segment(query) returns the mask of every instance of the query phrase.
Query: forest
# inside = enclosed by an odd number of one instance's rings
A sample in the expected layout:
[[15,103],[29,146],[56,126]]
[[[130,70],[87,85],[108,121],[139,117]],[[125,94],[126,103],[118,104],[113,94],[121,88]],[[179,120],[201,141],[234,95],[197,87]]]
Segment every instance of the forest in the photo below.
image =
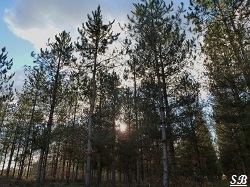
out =
[[[115,186],[128,187],[171,187],[228,186],[234,182],[232,176],[247,176],[237,184],[246,184],[250,171],[250,95],[250,0],[190,0],[187,11],[184,7],[184,3],[177,4],[160,0],[140,0],[128,16],[126,25],[120,24],[121,33],[115,33],[112,27],[115,21],[104,23],[100,5],[87,15],[87,21],[78,27],[78,40],[73,41],[69,32],[63,31],[47,42],[47,47],[39,52],[31,52],[34,63],[30,66],[26,65],[24,71],[26,78],[21,91],[15,89],[13,79],[15,74],[10,71],[15,60],[8,57],[8,48],[1,46],[0,63],[0,186],[62,186],[109,187]],[[197,64],[204,67],[203,71],[194,71]]]

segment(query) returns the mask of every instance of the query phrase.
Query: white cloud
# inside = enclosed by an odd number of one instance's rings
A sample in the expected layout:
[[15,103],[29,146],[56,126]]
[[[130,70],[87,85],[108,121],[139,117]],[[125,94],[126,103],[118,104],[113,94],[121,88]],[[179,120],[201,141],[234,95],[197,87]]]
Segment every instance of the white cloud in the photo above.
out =
[[24,72],[24,68],[20,68],[20,69],[16,71],[14,77],[10,80],[13,81],[14,81],[14,87],[17,91],[21,92],[21,91],[23,87],[24,81],[26,78],[26,76]]
[[[77,28],[81,26],[83,22],[86,22],[87,18],[87,14],[91,14],[91,12],[97,8],[98,4],[100,4],[104,21],[110,21],[114,19],[117,21],[125,22],[127,16],[133,8],[132,2],[137,2],[130,0],[122,0],[118,1],[106,0],[107,1],[99,0],[94,0],[90,1],[84,0],[75,0],[71,1],[67,0],[21,0],[13,0],[15,6],[10,9],[5,9],[4,20],[7,24],[11,32],[12,32],[19,37],[30,42],[34,45],[35,49],[38,50],[41,48],[45,48],[48,38],[54,39],[55,34],[57,34],[65,30],[68,32],[70,32],[73,39],[77,38]],[[114,32],[119,32],[117,25]]]

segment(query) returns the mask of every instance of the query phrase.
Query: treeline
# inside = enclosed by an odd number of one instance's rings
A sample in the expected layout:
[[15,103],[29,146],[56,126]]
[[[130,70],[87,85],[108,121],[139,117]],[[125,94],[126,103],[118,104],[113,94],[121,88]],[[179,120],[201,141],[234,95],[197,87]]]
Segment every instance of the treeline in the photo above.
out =
[[[64,31],[55,36],[55,41],[48,40],[47,49],[41,49],[39,53],[31,53],[34,60],[34,66],[25,66],[26,79],[21,92],[13,90],[13,74],[8,73],[14,61],[8,59],[5,47],[0,56],[0,165],[0,177],[15,178],[19,180],[35,180],[38,184],[47,180],[66,181],[67,185],[83,180],[86,187],[103,185],[115,186],[123,182],[127,186],[194,186],[204,186],[222,178],[223,173],[229,178],[234,174],[249,174],[250,160],[249,123],[249,56],[249,1],[228,0],[224,1],[191,1],[187,13],[182,2],[177,8],[173,3],[167,4],[162,0],[145,0],[134,5],[134,9],[128,17],[128,23],[121,27],[123,35],[112,31],[113,21],[104,25],[100,6],[88,16],[88,21],[78,28],[79,38],[73,42],[69,33]],[[205,103],[201,100],[201,84],[191,72],[200,55],[204,56],[207,78],[209,83],[207,89],[210,95],[213,108],[210,118],[215,122],[208,125]],[[211,128],[217,133],[212,137],[210,132]],[[196,35],[202,38],[197,40]]]

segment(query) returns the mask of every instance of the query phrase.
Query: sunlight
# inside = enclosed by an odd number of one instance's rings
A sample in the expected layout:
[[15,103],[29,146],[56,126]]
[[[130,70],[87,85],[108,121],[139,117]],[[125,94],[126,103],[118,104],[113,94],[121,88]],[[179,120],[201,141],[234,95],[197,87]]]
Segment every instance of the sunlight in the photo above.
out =
[[125,132],[127,127],[126,124],[122,123],[120,123],[120,130],[121,132]]
[[121,120],[117,120],[116,123],[117,130],[119,130],[121,132],[125,132],[127,129],[127,125],[123,122]]

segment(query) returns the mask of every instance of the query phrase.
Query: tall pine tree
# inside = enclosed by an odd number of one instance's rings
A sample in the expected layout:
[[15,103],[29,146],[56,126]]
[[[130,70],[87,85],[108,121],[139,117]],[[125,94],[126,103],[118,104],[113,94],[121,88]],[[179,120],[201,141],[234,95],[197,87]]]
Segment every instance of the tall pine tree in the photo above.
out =
[[80,41],[76,43],[77,50],[79,51],[82,58],[82,62],[83,62],[86,68],[90,69],[91,76],[90,87],[89,103],[90,105],[88,119],[88,135],[87,154],[86,173],[85,186],[88,187],[90,186],[91,174],[91,161],[93,146],[93,134],[92,130],[93,126],[93,119],[94,111],[96,106],[97,88],[97,82],[96,84],[98,70],[102,68],[106,69],[105,66],[110,60],[110,58],[104,58],[103,56],[107,51],[108,46],[118,39],[119,34],[115,34],[111,31],[114,21],[107,24],[103,24],[103,18],[102,18],[100,6],[98,6],[96,11],[92,12],[92,16],[88,14],[88,21],[86,24],[82,24],[82,29],[78,29],[80,36]]

